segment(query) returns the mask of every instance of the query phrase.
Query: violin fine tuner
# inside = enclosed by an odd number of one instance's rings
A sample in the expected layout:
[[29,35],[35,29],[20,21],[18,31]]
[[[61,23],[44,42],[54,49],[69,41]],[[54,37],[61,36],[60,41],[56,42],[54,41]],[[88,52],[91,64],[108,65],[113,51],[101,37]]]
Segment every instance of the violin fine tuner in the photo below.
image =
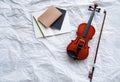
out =
[[91,15],[88,21],[88,23],[83,23],[78,26],[78,29],[76,33],[77,33],[77,35],[76,39],[71,41],[71,43],[67,46],[66,51],[67,49],[67,54],[71,57],[76,60],[76,59],[79,60],[83,60],[87,58],[89,53],[89,49],[88,42],[91,38],[92,40],[93,35],[95,34],[95,30],[93,26],[91,25],[93,18],[95,14],[95,12],[100,12],[100,8],[97,8],[98,5],[96,4],[94,4],[94,7],[91,6],[90,5],[88,10],[92,11]]

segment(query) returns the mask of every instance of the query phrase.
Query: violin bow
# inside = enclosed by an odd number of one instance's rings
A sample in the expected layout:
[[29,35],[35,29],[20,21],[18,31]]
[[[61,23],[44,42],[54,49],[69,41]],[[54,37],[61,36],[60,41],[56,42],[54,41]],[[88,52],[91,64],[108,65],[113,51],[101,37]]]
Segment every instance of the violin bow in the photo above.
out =
[[105,23],[106,15],[106,10],[104,10],[104,16],[101,28],[99,37],[96,50],[94,61],[92,68],[92,69],[89,73],[88,77],[90,78],[90,82],[92,82],[92,80],[95,68],[94,66],[96,62],[97,55],[99,46],[102,33],[104,24]]

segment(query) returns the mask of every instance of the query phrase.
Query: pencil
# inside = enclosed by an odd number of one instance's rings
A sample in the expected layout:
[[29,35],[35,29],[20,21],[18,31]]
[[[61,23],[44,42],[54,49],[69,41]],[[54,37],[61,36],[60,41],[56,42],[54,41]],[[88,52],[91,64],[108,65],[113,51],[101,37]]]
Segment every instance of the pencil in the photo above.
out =
[[45,36],[41,28],[40,27],[40,26],[37,21],[35,17],[33,15],[33,18],[39,29],[40,33],[41,33],[43,38],[45,38]]

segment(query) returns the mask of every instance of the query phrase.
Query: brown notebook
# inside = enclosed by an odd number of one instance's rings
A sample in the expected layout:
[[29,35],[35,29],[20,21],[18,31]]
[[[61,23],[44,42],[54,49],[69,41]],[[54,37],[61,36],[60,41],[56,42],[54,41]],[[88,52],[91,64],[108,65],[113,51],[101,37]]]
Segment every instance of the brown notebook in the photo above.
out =
[[43,14],[38,17],[38,21],[42,23],[45,27],[50,27],[62,14],[63,13],[59,11],[56,7],[52,6],[50,6]]

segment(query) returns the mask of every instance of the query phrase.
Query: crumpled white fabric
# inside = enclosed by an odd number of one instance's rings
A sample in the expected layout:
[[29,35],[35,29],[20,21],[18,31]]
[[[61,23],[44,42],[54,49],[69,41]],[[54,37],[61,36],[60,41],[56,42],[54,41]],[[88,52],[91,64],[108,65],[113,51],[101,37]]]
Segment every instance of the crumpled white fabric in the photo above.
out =
[[[72,39],[75,39],[78,25],[83,22],[87,22],[88,19],[91,12],[87,10],[89,5],[93,5],[93,1],[98,3],[102,10],[106,9],[107,13],[107,15],[104,27],[100,45],[96,64],[95,65],[95,70],[92,82],[119,82],[120,80],[120,65],[119,61],[120,57],[119,53],[120,47],[120,39],[119,34],[120,36],[119,30],[120,22],[119,24],[120,18],[119,16],[120,12],[119,10],[120,6],[120,1],[118,0],[104,0],[106,1],[100,0],[0,0],[0,82],[89,82],[88,74],[91,67],[94,56],[95,51],[100,28],[100,20],[102,12],[99,14],[97,13],[92,23],[96,30],[96,33],[91,41],[89,41],[90,51],[88,58],[82,61],[75,61],[68,57],[66,53],[66,48]],[[31,15],[33,12],[37,12],[43,10],[49,6],[54,5],[62,8],[66,8],[69,12],[70,21],[71,25],[74,29],[75,30],[70,33],[64,34],[46,38],[46,39],[41,38],[37,39],[35,37],[32,24],[32,19]]]

